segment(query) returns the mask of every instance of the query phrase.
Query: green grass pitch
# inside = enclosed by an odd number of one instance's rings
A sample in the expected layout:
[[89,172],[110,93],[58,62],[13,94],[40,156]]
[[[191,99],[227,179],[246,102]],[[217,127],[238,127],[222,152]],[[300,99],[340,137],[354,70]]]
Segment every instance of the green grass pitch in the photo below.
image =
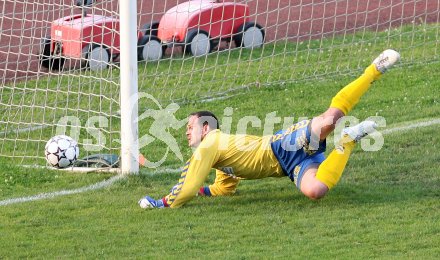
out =
[[[383,148],[376,152],[366,152],[356,148],[338,185],[322,200],[312,201],[304,197],[287,178],[244,181],[239,184],[239,193],[231,197],[213,198],[196,198],[180,209],[143,210],[138,207],[137,200],[147,194],[157,198],[166,194],[177,181],[179,173],[155,173],[143,168],[141,174],[123,179],[105,188],[77,194],[36,201],[0,206],[0,258],[114,258],[185,259],[326,258],[399,258],[436,259],[440,256],[440,152],[439,124],[430,126],[395,132],[385,135]],[[371,88],[351,114],[360,119],[377,115],[386,118],[387,128],[438,119],[440,114],[440,82],[437,43],[430,47],[405,49],[407,45],[417,46],[417,40],[424,41],[429,37],[438,39],[438,25],[433,25],[430,32],[419,39],[411,35],[393,38],[388,42],[376,42],[365,53],[355,52],[355,57],[365,57],[365,67],[383,48],[392,47],[402,51],[402,64],[388,72]],[[233,107],[232,126],[236,126],[240,118],[251,115],[263,119],[267,113],[276,111],[278,116],[311,117],[325,110],[334,94],[353,79],[357,73],[323,76],[328,67],[324,67],[321,74],[300,81],[232,92],[230,98],[201,103],[183,102],[176,116],[182,120],[191,110],[210,109],[222,119],[224,107]],[[21,167],[3,157],[0,161],[0,202],[8,199],[88,186],[114,176],[106,173],[72,173]],[[231,84],[247,84],[252,80],[267,77],[264,58],[258,65],[246,71],[246,76]],[[154,159],[163,155],[163,143],[157,141],[142,152]],[[185,146],[183,128],[172,132],[180,144],[185,158],[189,158],[191,151]],[[348,45],[346,49],[334,50],[335,67],[345,62],[346,52],[353,48]],[[195,93],[179,93],[180,88],[171,93],[179,100],[193,94],[203,96],[208,93],[209,89],[200,89]],[[237,60],[263,53],[233,51],[228,59]],[[336,42],[343,43],[345,38],[309,42],[325,49]],[[283,67],[278,70],[266,68],[271,78],[282,80],[287,73]],[[160,63],[159,70],[175,66],[185,72],[185,67],[179,62]],[[163,167],[176,168],[182,164],[171,155]],[[437,62],[425,63],[417,62],[417,56],[436,56]],[[163,88],[152,89],[151,94],[164,98],[168,95]],[[159,77],[154,80],[155,84],[176,84]],[[362,34],[363,39],[372,42],[376,35]],[[283,55],[274,55],[269,64],[276,64]],[[262,128],[249,128],[251,134],[262,134]],[[266,46],[265,51],[280,51],[284,48]],[[304,60],[298,57],[297,66],[307,67]],[[216,61],[208,59],[206,67],[220,62],[217,57]],[[140,88],[146,90],[149,83],[141,81]],[[404,61],[410,57],[415,62],[410,66]],[[147,121],[140,125],[141,131],[149,126]],[[191,82],[204,81],[193,77]],[[313,52],[307,62],[314,59]],[[13,148],[2,147],[3,151]]]

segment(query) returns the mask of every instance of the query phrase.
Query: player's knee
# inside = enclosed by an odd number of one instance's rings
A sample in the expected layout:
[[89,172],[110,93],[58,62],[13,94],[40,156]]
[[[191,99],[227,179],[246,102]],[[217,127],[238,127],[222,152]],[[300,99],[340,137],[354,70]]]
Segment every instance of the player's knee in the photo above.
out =
[[311,190],[305,193],[304,194],[309,198],[313,200],[317,200],[325,196],[326,192],[324,192],[320,190]]
[[311,199],[316,200],[321,198],[325,196],[328,191],[328,188],[324,185],[321,183],[315,183],[311,184],[301,188],[301,190],[305,196],[306,196]]

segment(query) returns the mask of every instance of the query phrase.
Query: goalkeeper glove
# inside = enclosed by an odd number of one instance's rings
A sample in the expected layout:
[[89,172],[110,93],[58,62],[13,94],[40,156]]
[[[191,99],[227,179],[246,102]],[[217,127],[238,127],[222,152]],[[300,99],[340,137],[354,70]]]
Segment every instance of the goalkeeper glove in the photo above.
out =
[[141,208],[161,208],[168,207],[170,206],[166,203],[165,198],[163,198],[156,200],[148,196],[145,196],[145,197],[139,200],[138,203]]

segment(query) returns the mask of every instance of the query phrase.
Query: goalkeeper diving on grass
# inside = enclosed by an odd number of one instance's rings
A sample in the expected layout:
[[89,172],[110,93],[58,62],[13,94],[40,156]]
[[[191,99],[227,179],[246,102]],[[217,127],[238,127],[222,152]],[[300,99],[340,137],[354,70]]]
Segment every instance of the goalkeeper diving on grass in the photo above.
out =
[[[312,199],[319,199],[326,195],[339,181],[352,151],[358,141],[367,135],[375,131],[377,124],[372,121],[364,121],[354,126],[343,129],[339,143],[329,154],[325,159],[326,141],[327,136],[333,132],[337,121],[349,113],[374,82],[400,59],[400,53],[390,49],[382,52],[364,72],[361,76],[343,88],[334,96],[328,109],[320,115],[310,120],[301,121],[272,135],[260,137],[249,135],[234,135],[222,133],[219,129],[219,124],[215,115],[208,111],[201,111],[193,113],[189,116],[186,133],[189,145],[195,149],[191,157],[183,167],[179,181],[171,190],[169,194],[157,200],[147,196],[138,201],[141,208],[162,208],[167,207],[176,208],[180,207],[198,195],[207,196],[221,196],[234,194],[240,181],[247,179],[257,179],[269,177],[288,177],[304,195]],[[211,170],[215,168],[216,174],[214,183],[208,186],[202,186]]]

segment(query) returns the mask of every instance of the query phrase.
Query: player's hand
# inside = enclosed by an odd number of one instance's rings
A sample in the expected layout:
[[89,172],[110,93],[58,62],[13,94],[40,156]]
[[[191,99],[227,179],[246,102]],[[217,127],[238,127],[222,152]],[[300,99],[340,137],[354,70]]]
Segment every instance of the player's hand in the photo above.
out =
[[163,208],[169,206],[165,204],[163,199],[160,199],[156,200],[148,196],[145,196],[145,197],[139,200],[138,203],[141,208]]

